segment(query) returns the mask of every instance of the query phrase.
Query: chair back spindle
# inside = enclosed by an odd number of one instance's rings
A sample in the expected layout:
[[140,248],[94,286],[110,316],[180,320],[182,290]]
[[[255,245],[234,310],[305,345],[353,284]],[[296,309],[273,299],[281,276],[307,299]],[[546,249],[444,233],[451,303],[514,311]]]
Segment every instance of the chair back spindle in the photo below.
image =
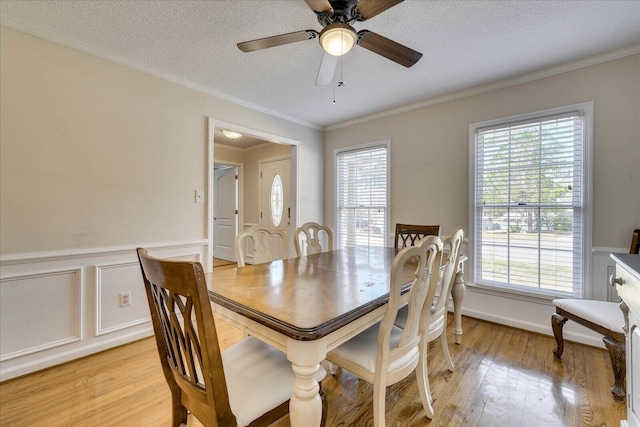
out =
[[408,246],[414,246],[422,239],[431,235],[439,236],[440,229],[440,225],[422,225],[400,224],[396,224],[394,248],[401,249]]

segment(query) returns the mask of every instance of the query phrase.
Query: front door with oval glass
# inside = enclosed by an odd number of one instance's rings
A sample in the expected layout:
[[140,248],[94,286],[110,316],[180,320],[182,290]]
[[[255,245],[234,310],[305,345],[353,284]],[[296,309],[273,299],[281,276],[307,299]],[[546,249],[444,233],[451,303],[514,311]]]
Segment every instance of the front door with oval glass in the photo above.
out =
[[260,223],[286,231],[289,236],[291,232],[290,225],[290,158],[283,159],[262,161],[260,164],[261,211],[260,218]]

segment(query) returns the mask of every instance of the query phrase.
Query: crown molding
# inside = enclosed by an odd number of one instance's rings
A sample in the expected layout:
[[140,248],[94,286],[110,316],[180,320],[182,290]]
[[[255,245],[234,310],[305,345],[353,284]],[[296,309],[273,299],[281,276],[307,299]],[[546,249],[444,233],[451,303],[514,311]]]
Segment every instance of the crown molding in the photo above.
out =
[[170,82],[207,95],[213,96],[240,106],[313,129],[322,130],[321,126],[286,115],[243,100],[201,84],[167,73],[158,71],[104,50],[55,33],[45,29],[5,15],[0,15],[0,25],[35,36],[42,39],[121,65]]
[[506,79],[480,86],[428,99],[396,108],[336,124],[324,127],[323,130],[329,131],[384,118],[415,110],[461,99],[529,82],[614,60],[638,54],[640,54],[640,44],[634,45],[574,61]]
[[40,27],[0,14],[0,25],[8,27],[118,64],[170,82],[223,100],[243,107],[316,130],[329,131],[384,118],[407,112],[488,92],[564,73],[637,54],[640,54],[640,43],[608,52],[506,79],[436,97],[343,122],[327,126],[322,126],[280,113],[232,96],[204,85],[168,73],[160,72],[90,45],[60,35]]

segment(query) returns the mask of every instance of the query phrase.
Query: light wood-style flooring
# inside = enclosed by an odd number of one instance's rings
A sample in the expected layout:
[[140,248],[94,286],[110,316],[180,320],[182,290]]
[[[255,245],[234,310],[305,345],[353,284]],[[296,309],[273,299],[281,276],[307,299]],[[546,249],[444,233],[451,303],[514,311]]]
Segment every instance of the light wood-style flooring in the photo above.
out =
[[[465,317],[463,321],[464,333],[461,345],[455,345],[450,322],[448,332],[451,353],[456,366],[455,372],[449,372],[443,359],[439,340],[431,343],[429,349],[429,373],[436,415],[432,422],[425,418],[413,376],[387,389],[387,426],[515,426],[519,427],[580,426],[620,426],[620,419],[626,418],[625,404],[613,401],[609,388],[613,380],[608,353],[602,349],[571,343],[566,344],[562,362],[553,360],[553,338]],[[0,384],[0,426],[145,426],[170,426],[169,392],[162,374],[153,337]],[[372,387],[345,371],[339,371],[337,375],[323,380],[323,387],[329,398],[328,426],[372,426]],[[217,324],[222,349],[243,338],[243,333],[221,320]],[[281,427],[290,426],[288,416],[272,425]],[[188,426],[201,426],[191,416]]]
[[213,267],[216,268],[221,268],[223,267],[228,268],[232,266],[235,267],[237,266],[237,262],[229,261],[213,257]]

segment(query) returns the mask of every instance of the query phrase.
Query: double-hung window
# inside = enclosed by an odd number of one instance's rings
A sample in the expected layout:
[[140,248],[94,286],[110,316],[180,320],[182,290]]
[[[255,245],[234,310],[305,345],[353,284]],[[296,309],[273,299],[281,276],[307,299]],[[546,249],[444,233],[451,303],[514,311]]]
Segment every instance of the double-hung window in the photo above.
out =
[[471,178],[470,193],[473,267],[473,282],[478,285],[540,295],[582,297],[589,264],[591,187],[591,152],[592,102],[567,107],[470,125]]
[[388,216],[389,161],[390,141],[385,141],[356,147],[351,147],[336,151],[336,218],[338,247],[342,247],[360,245],[385,246]]

